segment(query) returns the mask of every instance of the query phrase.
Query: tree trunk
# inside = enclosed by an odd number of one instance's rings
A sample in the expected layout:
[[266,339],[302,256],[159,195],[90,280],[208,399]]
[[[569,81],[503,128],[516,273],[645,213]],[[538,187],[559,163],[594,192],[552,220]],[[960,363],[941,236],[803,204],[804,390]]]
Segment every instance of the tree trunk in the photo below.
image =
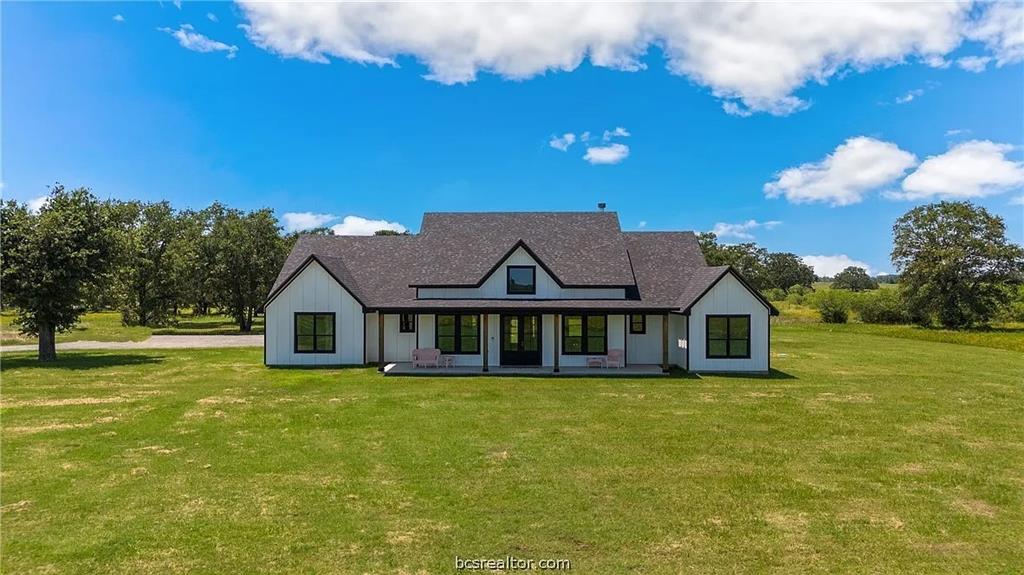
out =
[[251,332],[252,328],[252,308],[247,308],[243,311],[242,318],[241,327],[241,331],[247,333]]
[[53,324],[43,323],[39,323],[38,328],[39,333],[38,340],[38,361],[55,361],[57,358],[55,346],[55,330]]

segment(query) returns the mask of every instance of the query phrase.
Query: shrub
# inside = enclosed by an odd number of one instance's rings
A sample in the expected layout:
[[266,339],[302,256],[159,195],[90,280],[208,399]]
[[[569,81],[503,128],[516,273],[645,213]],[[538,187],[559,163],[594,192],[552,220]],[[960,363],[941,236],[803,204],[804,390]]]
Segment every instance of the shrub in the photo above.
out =
[[859,294],[854,303],[854,308],[860,316],[861,321],[866,323],[889,324],[908,323],[910,319],[905,302],[898,290],[894,289],[883,289]]
[[775,302],[782,301],[786,299],[786,292],[779,288],[771,288],[765,291],[764,291],[763,295],[770,301]]
[[791,286],[786,290],[788,294],[795,294],[801,296],[806,296],[814,292],[813,288],[800,284],[796,284]]
[[791,293],[786,296],[785,301],[792,304],[797,305],[805,305],[806,303],[807,297],[801,294],[797,293]]
[[847,294],[836,290],[829,289],[814,293],[813,306],[819,311],[822,321],[826,323],[846,323],[849,318],[849,314],[851,307],[850,299]]

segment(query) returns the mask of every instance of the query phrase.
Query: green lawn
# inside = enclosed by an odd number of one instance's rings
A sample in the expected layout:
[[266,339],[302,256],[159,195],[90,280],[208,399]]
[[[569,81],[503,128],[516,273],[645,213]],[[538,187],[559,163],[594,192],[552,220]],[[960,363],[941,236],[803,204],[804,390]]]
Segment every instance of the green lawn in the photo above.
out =
[[851,313],[851,321],[846,324],[821,324],[820,312],[810,307],[782,301],[773,303],[780,311],[780,316],[774,320],[777,324],[791,325],[796,324],[804,325],[812,324],[819,329],[829,332],[858,333],[898,338],[997,348],[1020,352],[1024,352],[1024,323],[1002,323],[991,326],[964,330],[951,330],[934,327],[923,327],[912,325],[865,324],[856,320],[856,313]]
[[[85,314],[79,324],[70,332],[57,335],[57,342],[84,341],[101,341],[105,342],[124,341],[142,341],[153,335],[226,335],[241,334],[237,325],[229,316],[219,315],[198,316],[184,315],[178,316],[176,322],[168,327],[156,328],[136,326],[126,326],[121,323],[121,316],[119,312],[104,311]],[[0,345],[32,344],[36,343],[36,338],[26,337],[18,333],[17,327],[12,323],[15,317],[13,312],[6,311],[0,314]],[[263,334],[263,317],[256,317],[251,334]]]
[[[98,312],[85,314],[79,324],[68,333],[57,334],[57,342],[84,341],[101,341],[105,342],[124,341],[141,341],[147,339],[152,333],[152,328],[137,326],[124,326],[121,322],[121,315],[117,312]],[[0,345],[35,344],[37,338],[22,336],[13,322],[16,315],[8,310],[0,314]]]
[[1024,569],[1024,354],[1001,349],[888,337],[815,325],[782,325],[773,330],[774,376],[635,379],[380,378],[372,369],[265,369],[259,349],[62,354],[60,365],[40,368],[27,354],[4,354],[2,365],[2,572],[6,573],[451,573],[455,557],[569,558],[576,573],[729,573],[742,572],[929,573],[1017,573]]

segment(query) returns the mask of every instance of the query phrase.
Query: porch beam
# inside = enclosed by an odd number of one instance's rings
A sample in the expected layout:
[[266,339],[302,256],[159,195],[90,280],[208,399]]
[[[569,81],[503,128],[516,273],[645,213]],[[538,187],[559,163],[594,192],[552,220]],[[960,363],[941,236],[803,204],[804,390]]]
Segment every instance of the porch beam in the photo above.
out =
[[482,372],[489,372],[488,359],[489,340],[488,319],[490,314],[484,313],[482,316],[482,328],[483,332],[482,337]]
[[382,312],[378,312],[378,371],[383,373],[385,368],[384,353],[384,315]]
[[662,371],[665,373],[669,373],[669,315],[665,313],[662,317]]

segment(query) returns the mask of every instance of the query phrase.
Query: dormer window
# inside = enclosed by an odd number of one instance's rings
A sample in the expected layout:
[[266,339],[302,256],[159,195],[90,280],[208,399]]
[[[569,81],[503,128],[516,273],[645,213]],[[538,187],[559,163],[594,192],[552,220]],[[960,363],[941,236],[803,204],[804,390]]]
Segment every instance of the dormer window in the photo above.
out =
[[532,295],[536,294],[536,266],[507,266],[507,294],[512,295]]

